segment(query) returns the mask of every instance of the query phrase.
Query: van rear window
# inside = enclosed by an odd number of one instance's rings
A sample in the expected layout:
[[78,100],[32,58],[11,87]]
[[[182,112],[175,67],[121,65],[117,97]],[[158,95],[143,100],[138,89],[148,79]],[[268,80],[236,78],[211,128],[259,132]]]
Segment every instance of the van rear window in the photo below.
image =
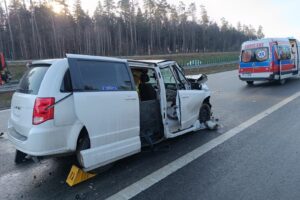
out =
[[269,48],[265,47],[262,48],[250,49],[243,50],[242,52],[241,61],[245,63],[252,62],[262,62],[267,60],[269,56]]
[[34,65],[27,70],[20,81],[19,85],[16,91],[20,93],[37,95],[42,81],[50,65]]

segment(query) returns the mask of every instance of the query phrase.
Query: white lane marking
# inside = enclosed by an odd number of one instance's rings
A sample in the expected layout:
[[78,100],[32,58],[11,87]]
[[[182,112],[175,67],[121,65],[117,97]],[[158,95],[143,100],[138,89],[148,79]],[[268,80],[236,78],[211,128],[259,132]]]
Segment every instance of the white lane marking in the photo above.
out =
[[0,113],[9,112],[10,110],[11,109],[8,109],[4,110],[0,110]]
[[129,199],[144,191],[153,185],[185,166],[206,153],[219,145],[223,143],[244,130],[257,122],[262,119],[266,117],[300,96],[300,92],[298,92],[293,95],[287,98],[262,112],[225,133],[203,145],[175,160],[163,167],[145,177],[138,181],[130,185],[113,195],[107,198],[108,200]]

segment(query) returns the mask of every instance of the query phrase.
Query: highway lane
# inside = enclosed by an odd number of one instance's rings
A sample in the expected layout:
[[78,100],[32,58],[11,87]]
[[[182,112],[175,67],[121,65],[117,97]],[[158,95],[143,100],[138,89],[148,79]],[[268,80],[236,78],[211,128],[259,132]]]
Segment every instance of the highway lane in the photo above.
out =
[[300,112],[300,98],[296,99],[242,132],[188,165],[138,195],[134,199],[170,199],[174,200],[179,199],[199,199],[214,200],[220,199],[224,200],[241,199],[245,200],[250,199],[300,199],[300,175],[299,171],[300,159],[300,136],[299,132],[300,128],[299,120]]
[[0,132],[6,132],[7,130],[7,120],[10,114],[10,110],[11,109],[7,110],[0,111]]
[[[208,84],[213,92],[212,97],[213,110],[217,118],[219,118],[222,126],[218,131],[201,131],[197,133],[192,133],[179,138],[162,143],[155,152],[146,151],[118,162],[106,172],[100,174],[95,178],[74,188],[69,188],[64,182],[72,163],[71,159],[60,158],[52,159],[43,159],[41,164],[29,162],[24,165],[16,166],[13,163],[14,149],[5,138],[0,139],[0,183],[2,187],[2,191],[0,195],[6,199],[51,199],[56,198],[73,199],[77,196],[87,199],[99,198],[100,199],[107,197],[115,193],[183,155],[204,144],[255,115],[277,103],[298,91],[300,87],[300,80],[296,79],[288,81],[287,84],[282,86],[275,84],[266,83],[258,84],[252,87],[247,87],[245,83],[238,80],[236,71],[210,75]],[[0,131],[4,128],[9,112],[0,112]],[[214,167],[213,163],[210,163],[211,167]]]

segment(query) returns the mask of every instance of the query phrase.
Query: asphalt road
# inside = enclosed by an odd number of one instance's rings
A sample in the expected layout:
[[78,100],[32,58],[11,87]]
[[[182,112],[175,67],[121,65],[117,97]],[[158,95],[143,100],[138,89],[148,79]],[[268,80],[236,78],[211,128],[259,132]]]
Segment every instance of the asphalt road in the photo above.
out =
[[[272,83],[261,83],[249,88],[245,83],[238,80],[236,71],[216,74],[210,75],[208,84],[212,91],[212,102],[214,114],[220,121],[221,127],[218,131],[200,131],[196,133],[191,133],[175,139],[164,142],[158,146],[154,152],[147,150],[141,153],[117,162],[108,169],[90,180],[72,188],[66,185],[65,180],[73,161],[71,157],[65,158],[43,159],[40,163],[28,162],[17,166],[13,164],[14,149],[5,137],[0,137],[0,199],[103,199],[110,196],[191,151],[207,143],[254,116],[287,98],[300,90],[300,79],[292,79],[282,86]],[[210,151],[151,187],[134,198],[139,199],[300,199],[300,174],[298,170],[300,163],[300,140],[298,119],[300,115],[299,97]],[[0,132],[5,131],[6,121],[10,111],[0,112]]]

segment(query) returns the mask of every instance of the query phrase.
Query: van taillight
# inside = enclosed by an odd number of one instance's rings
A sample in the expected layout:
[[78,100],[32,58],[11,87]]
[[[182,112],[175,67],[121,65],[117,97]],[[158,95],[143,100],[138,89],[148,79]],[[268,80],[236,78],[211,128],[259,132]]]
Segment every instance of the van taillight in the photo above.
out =
[[36,98],[33,110],[33,119],[32,121],[33,125],[37,125],[42,123],[48,120],[54,119],[54,108],[55,98],[51,98],[53,97],[49,98]]

